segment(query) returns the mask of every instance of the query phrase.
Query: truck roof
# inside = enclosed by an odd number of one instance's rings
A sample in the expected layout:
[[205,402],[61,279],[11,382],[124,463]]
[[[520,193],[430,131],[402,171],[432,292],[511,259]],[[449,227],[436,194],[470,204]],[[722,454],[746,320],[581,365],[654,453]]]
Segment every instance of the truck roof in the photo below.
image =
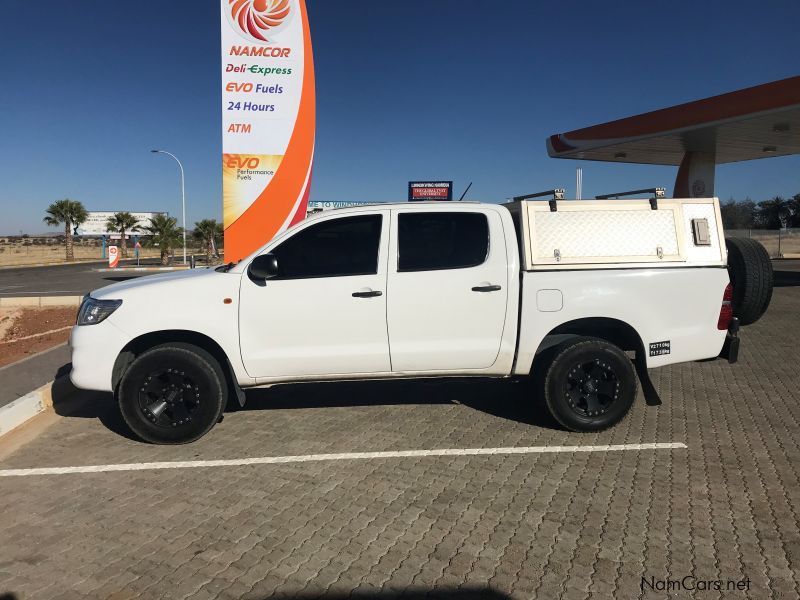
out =
[[375,202],[366,202],[359,204],[333,207],[327,210],[334,210],[338,211],[351,208],[358,208],[378,206],[382,207],[395,206],[433,205],[477,204],[489,204],[489,203],[477,201],[452,201],[431,200],[427,201],[397,201]]
[[397,201],[393,202],[366,202],[362,204],[336,207],[318,210],[308,213],[306,219],[313,219],[324,215],[334,213],[338,214],[351,212],[356,213],[365,210],[391,208],[428,207],[435,206],[443,209],[452,208],[459,205],[467,205],[474,206],[479,205],[500,206],[500,203],[492,203],[473,201]]

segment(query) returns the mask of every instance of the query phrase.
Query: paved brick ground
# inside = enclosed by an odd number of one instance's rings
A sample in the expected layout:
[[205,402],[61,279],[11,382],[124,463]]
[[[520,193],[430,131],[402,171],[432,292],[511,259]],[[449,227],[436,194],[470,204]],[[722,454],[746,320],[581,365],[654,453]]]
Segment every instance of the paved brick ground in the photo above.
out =
[[800,598],[800,394],[798,390],[800,275],[782,275],[768,316],[745,331],[740,363],[708,362],[676,366],[651,372],[664,404],[648,408],[641,400],[623,424],[602,434],[582,436],[559,431],[542,411],[522,408],[533,403],[525,385],[493,382],[347,384],[288,386],[252,395],[249,410],[229,414],[221,425],[196,444],[176,448],[150,447],[130,439],[106,396],[98,396],[1,462],[0,468],[80,465],[145,461],[228,458],[377,450],[684,441],[688,449],[632,452],[421,458],[0,478],[0,590],[25,598],[315,598],[429,596],[447,598],[667,598],[666,592],[640,591],[642,577],[664,580],[693,575],[699,580],[750,580],[750,592],[697,592],[699,598]]

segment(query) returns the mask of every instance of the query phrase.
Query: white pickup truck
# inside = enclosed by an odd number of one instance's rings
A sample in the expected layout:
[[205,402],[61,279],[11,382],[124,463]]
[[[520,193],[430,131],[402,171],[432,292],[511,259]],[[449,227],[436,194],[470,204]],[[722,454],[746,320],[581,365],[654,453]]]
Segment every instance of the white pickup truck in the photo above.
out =
[[727,252],[717,199],[595,201],[524,201],[504,205],[473,203],[416,203],[363,205],[317,214],[294,226],[239,263],[140,278],[98,289],[85,298],[71,335],[72,381],[78,388],[114,392],[126,422],[139,437],[153,443],[188,443],[204,435],[220,420],[229,397],[244,403],[243,389],[280,383],[325,380],[436,377],[524,377],[530,375],[535,356],[542,386],[530,402],[543,401],[560,424],[573,431],[595,431],[614,425],[626,415],[636,397],[637,376],[633,360],[648,368],[721,356],[736,361],[738,324],[756,321],[767,308],[772,288],[770,260],[761,246],[749,240],[730,240]]

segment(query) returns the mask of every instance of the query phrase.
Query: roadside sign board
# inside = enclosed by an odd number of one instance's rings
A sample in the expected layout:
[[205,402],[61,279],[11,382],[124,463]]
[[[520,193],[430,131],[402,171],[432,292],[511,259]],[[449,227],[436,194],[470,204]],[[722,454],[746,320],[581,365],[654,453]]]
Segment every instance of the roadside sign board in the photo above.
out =
[[108,247],[108,263],[110,268],[117,268],[119,261],[119,248],[113,245]]
[[312,213],[321,211],[354,206],[360,206],[368,204],[364,202],[342,201],[309,201],[307,211],[308,213]]
[[448,201],[452,200],[452,195],[453,181],[411,181],[408,185],[408,201],[440,200],[444,201]]
[[[100,236],[109,234],[106,227],[107,220],[115,215],[115,211],[89,211],[87,220],[80,225],[75,230],[75,234],[82,236]],[[163,214],[169,214],[164,212],[132,212],[131,214],[137,219],[136,230],[138,231],[126,232],[126,238],[128,233],[135,233],[142,234],[141,229],[146,226],[150,225],[151,218],[156,215]],[[116,238],[112,237],[112,239],[119,239],[119,233],[117,233]]]

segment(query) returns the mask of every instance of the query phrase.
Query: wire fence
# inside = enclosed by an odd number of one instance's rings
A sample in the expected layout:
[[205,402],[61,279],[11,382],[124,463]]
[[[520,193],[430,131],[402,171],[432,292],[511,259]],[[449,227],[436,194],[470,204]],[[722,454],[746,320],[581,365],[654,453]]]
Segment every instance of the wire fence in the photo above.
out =
[[773,230],[751,229],[726,229],[724,235],[734,237],[746,237],[757,240],[766,248],[770,256],[774,258],[800,258],[800,228],[790,228],[788,229]]
[[[22,266],[34,264],[56,264],[65,262],[65,249],[63,240],[58,240],[51,238],[6,238],[0,237],[0,266]],[[99,240],[76,240],[73,249],[75,261],[98,261],[103,260],[103,250]],[[205,264],[206,249],[204,245],[198,245],[193,241],[187,248],[188,254],[196,257],[197,261]],[[160,258],[160,249],[156,247],[146,246],[138,250],[140,259],[153,259]],[[182,261],[182,248],[176,248],[171,253],[172,262]],[[132,259],[136,256],[135,250],[130,243],[127,249],[127,258]],[[221,261],[218,259],[212,263]]]

